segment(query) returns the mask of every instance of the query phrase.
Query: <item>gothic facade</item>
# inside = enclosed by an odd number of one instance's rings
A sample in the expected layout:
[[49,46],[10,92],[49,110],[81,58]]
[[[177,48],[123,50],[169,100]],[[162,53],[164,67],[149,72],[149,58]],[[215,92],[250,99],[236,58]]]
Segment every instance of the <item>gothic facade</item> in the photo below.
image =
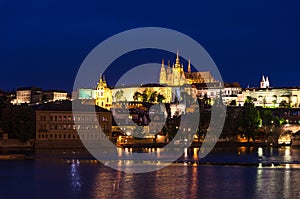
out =
[[192,72],[191,67],[191,63],[189,59],[187,70],[188,71],[184,71],[184,67],[182,63],[180,63],[180,60],[179,55],[177,52],[176,60],[175,65],[174,63],[171,68],[170,61],[169,60],[166,68],[163,59],[162,62],[160,73],[159,83],[163,85],[172,86],[181,86],[185,84],[190,84],[206,83],[210,83],[217,82],[213,77],[210,72],[206,71],[207,72]]

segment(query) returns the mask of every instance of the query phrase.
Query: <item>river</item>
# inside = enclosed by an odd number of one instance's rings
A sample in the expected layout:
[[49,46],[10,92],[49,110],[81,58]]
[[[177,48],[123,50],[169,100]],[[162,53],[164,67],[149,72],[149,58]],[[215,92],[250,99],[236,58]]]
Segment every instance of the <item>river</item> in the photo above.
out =
[[249,148],[241,147],[226,149],[218,147],[196,165],[198,149],[187,150],[178,163],[174,163],[162,169],[148,173],[132,174],[121,172],[108,167],[86,156],[82,151],[58,150],[45,150],[37,151],[33,154],[36,159],[30,160],[0,161],[0,199],[17,198],[69,198],[87,199],[100,198],[173,198],[300,198],[300,191],[298,187],[300,183],[300,149],[293,149],[289,147],[275,148]]

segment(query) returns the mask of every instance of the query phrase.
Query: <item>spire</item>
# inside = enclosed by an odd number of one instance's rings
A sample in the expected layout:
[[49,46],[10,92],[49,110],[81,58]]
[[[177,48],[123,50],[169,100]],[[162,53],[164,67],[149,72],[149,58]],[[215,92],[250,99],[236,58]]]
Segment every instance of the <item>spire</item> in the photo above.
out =
[[191,73],[191,63],[189,58],[188,65],[188,73]]
[[106,87],[107,87],[107,83],[104,75],[102,75],[103,86]]
[[166,84],[167,83],[166,80],[166,72],[164,63],[164,59],[163,58],[162,62],[160,74],[160,84]]
[[168,60],[167,74],[169,75],[171,72],[171,70],[170,61]]
[[260,88],[266,88],[266,83],[264,75],[263,74],[262,79],[260,83]]
[[179,51],[177,51],[176,62],[175,67],[179,68],[180,66],[180,60],[179,55]]
[[102,82],[102,78],[103,76],[101,72],[99,79],[99,84],[103,83]]
[[266,78],[266,82],[265,83],[267,88],[271,87],[270,86],[270,83],[267,75]]

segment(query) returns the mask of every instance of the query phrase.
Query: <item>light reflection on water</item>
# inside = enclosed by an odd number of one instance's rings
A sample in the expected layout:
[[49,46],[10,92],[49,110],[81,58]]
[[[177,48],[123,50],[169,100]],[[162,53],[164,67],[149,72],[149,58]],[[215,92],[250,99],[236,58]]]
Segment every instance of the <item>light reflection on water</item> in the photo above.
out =
[[70,174],[72,190],[75,191],[80,191],[81,187],[81,183],[79,167],[80,167],[80,162],[81,161],[77,160],[72,159],[74,160],[70,161]]
[[[300,198],[300,193],[298,187],[300,183],[300,164],[294,161],[300,160],[300,149],[293,149],[289,147],[281,148],[263,148],[262,158],[258,158],[258,149],[237,148],[228,150],[220,149],[216,149],[206,160],[218,162],[225,159],[229,162],[244,161],[258,161],[262,164],[258,166],[211,165],[207,165],[174,163],[167,167],[160,170],[148,173],[135,174],[125,173],[111,169],[96,161],[81,156],[70,159],[60,158],[42,158],[31,161],[6,161],[0,162],[0,192],[1,198],[42,198],[81,198],[85,199],[96,198],[208,198]],[[185,160],[193,160],[198,158],[194,155],[199,153],[199,149],[187,149],[182,158],[188,158]],[[274,162],[273,167],[270,164],[266,164]],[[18,186],[18,191],[13,190]],[[127,152],[132,153],[131,148]],[[82,155],[82,152],[76,154]]]

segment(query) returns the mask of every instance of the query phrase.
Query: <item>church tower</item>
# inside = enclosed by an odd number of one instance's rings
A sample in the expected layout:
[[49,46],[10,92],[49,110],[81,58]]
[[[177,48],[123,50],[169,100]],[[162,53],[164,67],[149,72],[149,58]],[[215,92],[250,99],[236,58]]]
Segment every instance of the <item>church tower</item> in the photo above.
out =
[[269,78],[266,76],[266,79],[263,74],[262,79],[260,83],[260,88],[269,88],[270,86]]
[[167,84],[170,85],[172,81],[172,72],[170,64],[170,62],[168,59],[167,73],[166,71],[167,75],[166,77],[167,79]]
[[269,88],[270,86],[270,84],[268,76],[266,76],[266,79],[265,84],[266,88]]
[[112,105],[112,92],[110,88],[108,87],[104,76],[101,73],[99,81],[97,84],[96,97],[96,105],[106,109],[110,110],[110,109]]
[[186,72],[191,73],[191,65],[190,60],[189,58],[188,65],[188,71]]
[[162,60],[162,63],[160,73],[160,78],[159,83],[162,84],[167,84],[167,76],[164,64],[164,60]]
[[176,61],[175,66],[175,68],[180,68],[180,64],[179,51],[177,51]]
[[265,78],[263,74],[262,79],[260,83],[260,88],[265,88]]

